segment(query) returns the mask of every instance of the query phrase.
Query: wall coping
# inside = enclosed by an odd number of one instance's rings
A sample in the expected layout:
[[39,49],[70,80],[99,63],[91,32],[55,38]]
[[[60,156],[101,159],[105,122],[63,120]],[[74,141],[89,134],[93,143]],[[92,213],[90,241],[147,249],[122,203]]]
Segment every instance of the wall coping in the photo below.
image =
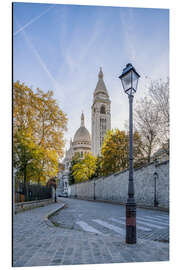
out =
[[[112,173],[106,176],[102,176],[100,177],[87,180],[87,181],[74,184],[70,185],[72,186],[82,184],[100,180],[101,178],[101,180],[104,179],[102,180],[109,178],[107,177],[113,176],[111,175],[117,176],[126,172],[130,170],[128,169],[130,168],[126,169],[122,171],[114,173]],[[134,171],[137,171],[145,168],[154,164],[155,164],[154,161],[137,168],[134,168]],[[162,161],[162,162],[157,164],[156,167],[158,167],[165,164],[169,163],[169,160],[165,160],[167,161]]]
[[53,202],[53,199],[51,198],[43,200],[30,201],[26,202],[15,203],[14,206],[14,212],[15,214],[20,212],[28,210],[39,207],[49,204]]
[[15,206],[27,205],[30,204],[44,202],[51,200],[53,199],[51,198],[48,199],[40,200],[29,201],[16,203],[15,202]]

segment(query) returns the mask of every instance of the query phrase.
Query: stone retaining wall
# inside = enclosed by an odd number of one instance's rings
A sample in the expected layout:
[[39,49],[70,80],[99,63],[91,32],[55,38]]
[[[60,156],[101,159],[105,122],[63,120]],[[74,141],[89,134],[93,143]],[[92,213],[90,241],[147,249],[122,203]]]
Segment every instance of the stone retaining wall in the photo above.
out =
[[[154,173],[157,172],[158,176],[156,182],[156,196],[158,203],[158,207],[163,208],[169,210],[169,160],[161,163],[156,166],[152,163],[141,168],[134,170],[134,178],[135,198],[137,206],[154,207],[155,187]],[[125,169],[125,171],[97,179],[90,180],[90,181],[70,186],[71,190],[70,197],[75,197],[83,199],[97,200],[108,201],[112,201],[125,204],[127,200],[128,188],[128,183],[129,171]]]
[[19,212],[20,212],[31,209],[47,205],[53,202],[53,200],[51,199],[45,199],[45,200],[29,201],[27,202],[15,203],[15,209],[14,207],[15,214]]

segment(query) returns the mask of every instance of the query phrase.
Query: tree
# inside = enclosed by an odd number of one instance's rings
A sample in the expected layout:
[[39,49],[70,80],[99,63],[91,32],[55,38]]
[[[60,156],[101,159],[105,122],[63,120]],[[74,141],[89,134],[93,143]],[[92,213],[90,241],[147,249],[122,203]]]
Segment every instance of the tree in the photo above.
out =
[[141,136],[143,143],[143,148],[145,155],[147,158],[147,162],[150,162],[152,154],[157,148],[158,144],[159,123],[160,119],[160,114],[153,103],[152,100],[148,99],[145,97],[136,103],[135,114],[135,120],[134,118],[135,125],[135,129],[137,129]]
[[38,181],[46,180],[47,176],[52,177],[57,174],[58,170],[58,158],[61,158],[63,155],[64,140],[63,138],[66,127],[67,120],[66,116],[57,104],[55,99],[53,99],[53,92],[49,91],[45,93],[39,89],[37,89],[36,97],[36,106],[37,114],[36,119],[38,125],[36,135],[37,143],[43,147],[44,151],[44,157],[41,162],[41,173],[39,176]]
[[62,157],[63,155],[64,140],[63,135],[64,137],[64,131],[66,130],[67,118],[65,114],[63,112],[59,107],[55,99],[53,99],[53,91],[49,91],[45,93],[39,89],[37,89],[36,98],[36,109],[38,112],[36,120],[38,125],[37,134],[36,132],[38,143],[42,145],[50,150],[54,150],[58,153],[59,157]]
[[39,161],[42,157],[42,152],[40,147],[34,143],[33,139],[30,134],[26,131],[26,132],[19,131],[14,135],[13,154],[14,152],[13,159],[13,167],[17,169],[16,176],[16,180],[21,178],[24,183],[24,189],[25,199],[26,201],[28,196],[27,185],[27,180],[29,179],[33,180],[33,177],[37,177],[39,173]]
[[53,92],[49,91],[46,93],[38,89],[35,94],[31,89],[17,81],[13,87],[13,156],[14,166],[17,170],[17,175],[24,175],[24,183],[30,180],[30,179],[39,183],[45,183],[50,177],[54,177],[58,171],[58,159],[63,156],[64,138],[63,140],[64,132],[66,129],[67,119],[66,115],[62,111],[56,103],[56,101],[53,97]]
[[135,116],[134,120],[135,124],[135,128],[137,129],[141,136],[144,146],[144,152],[149,163],[151,161],[151,157],[154,152],[160,148],[164,148],[167,154],[169,154],[169,78],[167,81],[163,82],[161,80],[157,81],[151,81],[151,82],[148,88],[149,96],[142,99],[136,103],[135,108]]
[[158,138],[160,146],[165,150],[168,155],[169,155],[169,78],[167,78],[164,82],[161,80],[155,81],[151,81],[151,82],[148,89],[149,90],[149,94],[156,108],[156,110],[160,113],[160,117],[159,126],[158,124],[159,131]]
[[23,84],[17,82],[14,84],[13,95],[13,165],[16,170],[16,180],[20,179],[24,182],[24,186],[25,200],[27,200],[27,191],[26,184],[30,176],[32,171],[34,176],[35,176],[38,170],[37,164],[39,159],[39,155],[41,152],[40,148],[36,145],[34,136],[33,131],[35,128],[35,120],[34,122],[35,114],[35,109],[31,106],[33,102],[34,96],[32,90]]
[[73,166],[81,161],[81,157],[79,152],[77,152],[77,154],[76,152],[72,158],[71,164],[69,168],[69,185],[75,184],[75,179],[73,173]]
[[[103,175],[107,175],[111,173],[113,173],[124,170],[124,169],[128,168],[129,164],[129,135],[125,131],[121,131],[118,129],[113,129],[108,131],[104,139],[104,141],[101,152],[102,154],[102,171]],[[134,163],[138,164],[141,159],[141,161],[143,160],[142,145],[141,139],[138,133],[139,132],[135,132],[133,136],[134,144],[133,152],[134,154]]]
[[98,155],[96,159],[96,169],[94,174],[93,177],[101,177],[103,175],[102,168],[102,156]]
[[72,167],[73,175],[76,183],[77,182],[82,182],[86,181],[91,178],[94,174],[96,169],[96,159],[92,154],[88,153],[86,153],[84,158],[82,159]]

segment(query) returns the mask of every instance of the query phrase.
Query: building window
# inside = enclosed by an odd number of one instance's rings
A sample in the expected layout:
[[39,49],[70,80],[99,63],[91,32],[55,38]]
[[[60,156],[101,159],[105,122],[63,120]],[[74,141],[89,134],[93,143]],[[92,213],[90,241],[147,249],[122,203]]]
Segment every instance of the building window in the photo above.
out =
[[81,158],[83,158],[83,152],[81,152]]
[[102,114],[106,114],[105,107],[103,104],[100,109],[100,113]]
[[100,146],[101,148],[103,143],[104,137],[104,136],[106,133],[106,119],[101,118],[100,121]]

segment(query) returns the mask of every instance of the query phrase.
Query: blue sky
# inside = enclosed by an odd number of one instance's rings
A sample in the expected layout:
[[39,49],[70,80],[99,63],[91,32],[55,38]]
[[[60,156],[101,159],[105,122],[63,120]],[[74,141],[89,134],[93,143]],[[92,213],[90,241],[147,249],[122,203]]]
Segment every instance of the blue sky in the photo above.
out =
[[49,90],[53,90],[59,105],[68,116],[68,132],[65,134],[67,141],[66,147],[68,147],[70,137],[72,137],[80,124],[80,115],[83,109],[85,116],[85,125],[91,133],[91,109],[93,94],[98,78],[99,67],[102,67],[104,74],[104,80],[110,96],[111,102],[111,106],[112,128],[117,127],[124,130],[124,123],[128,118],[128,98],[123,92],[121,83],[118,77],[127,63],[132,63],[141,76],[139,83],[138,90],[135,96],[135,101],[147,94],[147,88],[148,78],[157,79],[165,79],[169,74],[169,13],[168,9],[129,8],[68,5],[55,5],[28,3],[14,3],[13,16],[14,27],[13,32],[14,81],[19,80],[23,82],[34,89],[39,88],[45,91]]

